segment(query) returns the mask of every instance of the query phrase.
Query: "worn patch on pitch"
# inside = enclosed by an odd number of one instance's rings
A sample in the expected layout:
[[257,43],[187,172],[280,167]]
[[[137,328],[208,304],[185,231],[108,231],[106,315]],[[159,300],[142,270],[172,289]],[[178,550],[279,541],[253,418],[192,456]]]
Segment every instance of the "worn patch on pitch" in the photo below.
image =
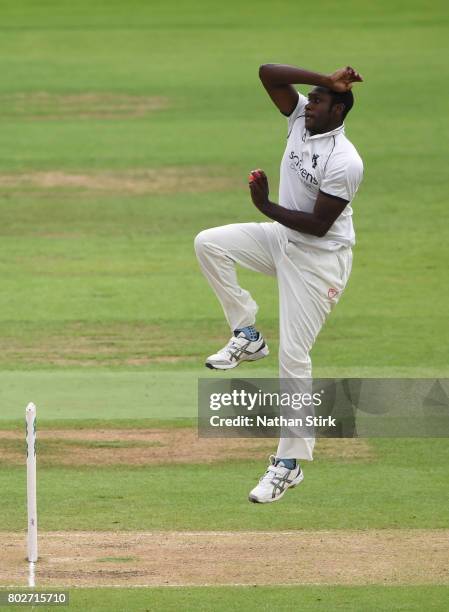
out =
[[3,118],[18,118],[28,120],[98,119],[109,120],[116,120],[143,117],[152,112],[169,108],[169,101],[166,97],[133,95],[116,93],[87,92],[83,93],[60,94],[45,92],[21,92],[23,93],[0,94],[0,111]]
[[236,187],[236,180],[222,169],[199,166],[166,166],[158,168],[73,172],[59,170],[18,173],[0,174],[0,187],[7,188],[15,193],[49,197],[53,192],[58,193],[85,195],[93,194],[107,196],[114,196],[118,194],[139,196],[153,194],[196,193],[230,189]]
[[[39,534],[39,560],[36,565],[36,586],[101,586],[282,585],[312,584],[333,585],[418,585],[449,584],[447,561],[449,557],[449,529],[381,530],[369,529],[365,531],[353,530],[250,532],[54,532]],[[25,537],[23,533],[0,532],[0,585],[26,586],[28,566],[25,560]],[[260,507],[254,506],[254,511],[261,511]]]
[[[195,345],[195,337],[203,330],[207,331],[207,326],[198,323],[196,334],[192,327],[179,325],[175,326],[150,324],[143,322],[132,322],[96,323],[72,321],[41,328],[38,324],[27,327],[26,334],[14,324],[2,326],[0,337],[0,363],[5,364],[18,363],[22,366],[49,364],[54,367],[67,366],[97,367],[106,366],[130,366],[137,367],[157,363],[196,363],[203,357],[199,345]],[[143,259],[132,263],[133,274],[148,275],[150,268],[148,262]],[[41,270],[46,264],[35,254],[34,262],[37,273],[41,262]],[[114,268],[107,262],[103,262],[102,272],[110,273]],[[222,341],[218,333],[209,335],[210,343]],[[187,347],[193,354],[180,354],[180,347]]]
[[[34,324],[27,326],[27,333],[23,333],[23,327],[15,324],[5,324],[1,327],[0,340],[0,364],[19,364],[23,366],[49,364],[54,367],[75,366],[82,367],[123,366],[140,367],[155,363],[197,363],[202,357],[200,350],[194,343],[195,335],[194,330],[189,326],[116,321],[112,323],[70,321],[61,324],[57,322],[45,327]],[[141,260],[133,261],[127,272],[131,275],[148,276],[153,268],[143,256]],[[55,263],[36,254],[32,259],[30,273],[37,272],[45,267],[49,276],[49,266]],[[97,270],[99,274],[112,274],[115,269],[113,264],[104,258],[100,265],[97,261]],[[223,340],[218,334],[209,336],[209,341],[218,343]],[[196,351],[192,354],[182,354],[180,347]],[[208,328],[198,323],[196,335]],[[80,274],[80,267],[71,269],[71,273]]]
[[[189,363],[196,364],[203,359],[204,346],[196,339],[207,334],[210,351],[224,339],[220,335],[220,328],[211,332],[209,322],[196,321],[194,326],[182,322],[174,326],[165,322],[157,324],[142,322],[130,322],[118,321],[105,323],[82,321],[54,322],[50,325],[26,324],[26,333],[24,333],[24,323],[12,323],[8,321],[0,327],[0,364],[25,366],[48,365],[55,367],[71,366],[92,368],[106,366],[131,366],[136,368],[156,363]],[[28,273],[39,274],[44,268],[49,276],[55,263],[50,257],[43,257],[35,253],[29,264]],[[159,270],[162,264],[158,262],[156,268],[152,268],[147,259],[143,257],[129,264],[127,270],[130,275],[148,276],[155,269]],[[104,258],[97,262],[96,272],[100,274],[113,275],[116,270],[115,263]],[[83,272],[77,259],[74,265],[68,269],[67,273],[78,275]],[[90,274],[91,269],[90,264],[85,270]],[[183,262],[179,260],[178,266],[181,267]],[[69,260],[68,266],[72,266]]]
[[[231,460],[254,459],[265,460],[275,447],[275,440],[266,440],[254,438],[198,438],[196,428],[159,428],[155,429],[114,429],[38,430],[39,458],[39,466],[74,465],[155,465],[179,463],[212,463]],[[317,441],[315,458],[332,459],[346,461],[372,461],[375,457],[374,449],[366,439],[323,439]],[[0,465],[23,464],[23,432],[9,431],[0,431]]]

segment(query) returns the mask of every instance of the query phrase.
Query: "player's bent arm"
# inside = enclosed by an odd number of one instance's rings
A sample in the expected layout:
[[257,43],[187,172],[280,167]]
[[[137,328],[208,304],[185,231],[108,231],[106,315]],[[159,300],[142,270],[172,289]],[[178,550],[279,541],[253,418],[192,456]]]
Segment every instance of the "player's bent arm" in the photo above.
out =
[[287,209],[268,200],[262,207],[257,206],[266,216],[274,220],[291,229],[319,237],[324,237],[335,221],[343,211],[348,202],[345,200],[319,191],[313,212],[309,213]]
[[288,65],[276,64],[262,64],[259,69],[259,76],[264,87],[272,100],[277,107],[284,115],[289,116],[294,110],[298,102],[298,93],[292,84],[300,84],[319,85],[329,87],[331,84],[329,77],[318,73],[312,72]]
[[295,66],[279,64],[262,64],[259,69],[259,76],[270,97],[274,103],[283,114],[289,116],[294,110],[298,102],[298,94],[293,84],[302,84],[326,87],[338,91],[348,91],[354,82],[362,81],[361,75],[355,70],[349,66],[339,69],[332,74],[326,75],[306,70]]

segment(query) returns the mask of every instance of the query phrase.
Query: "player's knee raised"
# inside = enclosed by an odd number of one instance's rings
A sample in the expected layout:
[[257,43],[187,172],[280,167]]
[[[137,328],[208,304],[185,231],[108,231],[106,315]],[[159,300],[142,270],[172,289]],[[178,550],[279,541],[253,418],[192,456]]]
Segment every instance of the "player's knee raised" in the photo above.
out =
[[207,241],[208,230],[203,230],[195,237],[194,244],[195,251],[197,255],[201,255],[205,250],[206,249]]

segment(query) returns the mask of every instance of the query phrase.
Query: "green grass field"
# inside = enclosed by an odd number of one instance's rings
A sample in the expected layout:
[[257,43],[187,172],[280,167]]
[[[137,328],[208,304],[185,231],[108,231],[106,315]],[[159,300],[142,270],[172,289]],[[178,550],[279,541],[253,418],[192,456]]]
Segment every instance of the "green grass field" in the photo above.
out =
[[[264,62],[295,63],[324,73],[349,63],[359,70],[366,81],[356,88],[356,105],[346,121],[347,134],[364,158],[366,176],[353,206],[357,240],[352,277],[344,296],[322,332],[312,353],[315,376],[449,377],[447,316],[449,243],[445,161],[441,153],[447,134],[445,99],[441,91],[447,73],[448,5],[438,0],[429,10],[420,2],[322,2],[312,7],[286,0],[279,3],[146,2],[142,0],[13,2],[1,1],[0,48],[0,194],[2,221],[0,228],[0,431],[21,431],[26,402],[38,404],[40,429],[68,430],[190,426],[195,420],[198,377],[214,376],[203,368],[203,358],[225,343],[229,334],[220,308],[200,272],[193,253],[193,238],[203,228],[239,221],[263,221],[247,194],[246,175],[253,167],[265,168],[275,194],[286,129],[285,121],[270,103],[258,80],[258,66]],[[41,531],[241,530],[447,529],[448,440],[367,440],[368,454],[349,458],[323,454],[306,469],[305,487],[288,495],[276,508],[249,505],[245,497],[265,466],[265,453],[239,460],[177,462],[176,451],[170,465],[132,462],[64,463],[53,443],[42,440],[39,479],[39,524]],[[422,583],[401,586],[178,587],[138,589],[72,589],[72,609],[88,610],[271,610],[445,610],[447,587]],[[17,460],[23,443],[4,434],[0,439],[0,532],[25,532],[25,470]],[[277,290],[274,280],[242,270],[240,277],[260,305],[258,324],[270,342],[270,359],[251,365],[252,376],[277,376]],[[163,476],[176,483],[154,496]]]
[[[248,484],[256,481],[265,463],[265,455],[259,453],[253,460],[215,462],[212,470],[209,464],[174,464],[156,466],[123,464],[101,465],[95,470],[92,465],[65,465],[57,459],[47,459],[53,449],[49,441],[41,441],[38,448],[42,467],[39,474],[40,527],[45,530],[171,530],[278,530],[299,529],[438,528],[447,528],[449,524],[449,509],[446,502],[449,479],[447,468],[448,447],[446,439],[436,440],[371,440],[369,457],[338,459],[317,455],[316,461],[305,468],[306,480],[300,494],[295,491],[285,497],[279,510],[273,511],[272,506],[258,506],[247,503]],[[26,523],[26,475],[23,467],[2,462],[1,482],[2,492],[2,530],[21,530]],[[2,446],[6,450],[23,447],[23,440],[6,440]],[[162,472],[168,483],[176,482],[176,486],[168,486],[160,492]],[[197,489],[201,482],[201,497],[191,493]],[[89,442],[90,447],[99,447],[100,442]],[[131,443],[126,448],[137,447],[137,442]]]
[[[446,608],[448,589],[444,587],[380,587],[358,588],[336,587],[284,587],[280,588],[254,587],[216,587],[197,589],[154,589],[150,591],[142,589],[112,589],[108,591],[101,589],[79,589],[70,593],[70,605],[68,609],[94,609],[99,611],[120,610],[133,610],[141,612],[152,610],[176,611],[180,609],[190,611],[198,610],[204,612],[212,610],[219,612],[227,612],[231,610],[256,610],[269,611],[274,609],[283,612],[287,612],[300,605],[302,610],[310,610],[356,612],[360,611],[375,612],[382,610],[386,612],[419,612],[423,610],[440,611]],[[51,610],[55,608],[40,606],[40,610]]]

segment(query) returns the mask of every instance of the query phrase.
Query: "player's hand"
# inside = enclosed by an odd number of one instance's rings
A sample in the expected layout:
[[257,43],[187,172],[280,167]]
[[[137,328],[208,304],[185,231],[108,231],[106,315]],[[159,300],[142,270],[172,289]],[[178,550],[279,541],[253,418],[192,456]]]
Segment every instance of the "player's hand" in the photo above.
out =
[[267,177],[263,170],[258,169],[250,172],[248,179],[251,197],[254,204],[257,208],[263,212],[264,208],[270,204],[268,197],[269,195],[269,189]]
[[354,82],[359,82],[363,81],[362,77],[356,70],[349,66],[336,71],[328,76],[329,82],[329,88],[337,92],[345,92],[350,90]]

